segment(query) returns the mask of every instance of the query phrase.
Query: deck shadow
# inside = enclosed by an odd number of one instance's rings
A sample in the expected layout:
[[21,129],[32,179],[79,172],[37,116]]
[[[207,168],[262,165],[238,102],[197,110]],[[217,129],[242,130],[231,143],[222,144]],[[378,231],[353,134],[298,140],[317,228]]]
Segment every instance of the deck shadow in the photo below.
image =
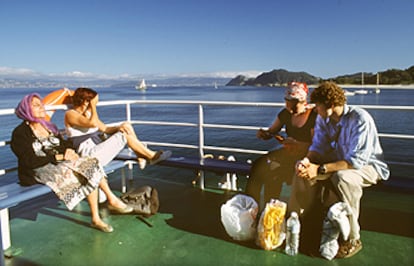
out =
[[57,198],[54,193],[49,193],[47,194],[21,203],[15,208],[10,208],[10,219],[16,218],[27,219],[27,220],[36,221],[38,213],[41,213],[44,208],[57,208],[59,204],[59,200]]
[[159,212],[172,214],[172,218],[165,221],[170,226],[187,232],[210,237],[252,248],[259,249],[253,241],[235,241],[227,234],[221,222],[221,217],[220,210],[222,204],[235,195],[235,192],[230,192],[216,193],[205,190],[203,191],[198,188],[191,185],[180,184],[172,182],[161,182],[151,179],[139,179],[139,184],[130,183],[129,187],[138,187],[148,185],[157,189],[159,194],[160,204]]
[[161,203],[160,212],[165,212],[173,214],[172,218],[166,221],[168,225],[181,230],[218,239],[251,248],[258,249],[260,248],[255,245],[254,241],[235,241],[227,234],[221,222],[221,212],[220,214],[221,205],[223,204],[235,194],[233,193],[229,193],[219,194],[206,191],[201,191],[197,188],[189,187],[183,187],[180,192],[165,193],[163,189],[160,193],[160,199]]
[[[236,243],[247,247],[258,248],[252,241],[245,242],[235,241],[227,235],[221,222],[220,211],[221,206],[236,193],[232,192],[214,193],[207,191],[202,191],[198,188],[182,184],[174,184],[159,182],[149,179],[140,179],[140,185],[149,185],[158,189],[160,200],[160,212],[172,213],[174,217],[166,221],[169,225],[182,230],[219,239]],[[376,200],[371,197],[368,199],[363,198],[361,204],[361,212],[360,219],[361,229],[364,230],[390,234],[410,237],[414,237],[414,213],[397,208],[394,210],[379,207],[373,207],[372,204],[365,204],[363,200]]]

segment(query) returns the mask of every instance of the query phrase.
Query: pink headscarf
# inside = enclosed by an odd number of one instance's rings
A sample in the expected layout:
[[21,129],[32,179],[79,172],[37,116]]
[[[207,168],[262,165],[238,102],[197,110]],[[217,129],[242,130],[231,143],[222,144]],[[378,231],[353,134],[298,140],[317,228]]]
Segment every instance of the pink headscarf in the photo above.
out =
[[298,82],[291,82],[286,90],[285,95],[285,99],[290,100],[296,100],[301,101],[301,102],[306,100],[308,93],[308,88],[306,83]]
[[18,105],[15,110],[15,115],[16,113],[17,117],[25,121],[32,122],[36,122],[41,124],[50,130],[56,135],[59,133],[58,129],[56,125],[44,119],[35,118],[33,115],[31,107],[31,103],[33,98],[36,97],[40,99],[42,99],[39,94],[35,93],[31,93],[23,97],[23,98]]

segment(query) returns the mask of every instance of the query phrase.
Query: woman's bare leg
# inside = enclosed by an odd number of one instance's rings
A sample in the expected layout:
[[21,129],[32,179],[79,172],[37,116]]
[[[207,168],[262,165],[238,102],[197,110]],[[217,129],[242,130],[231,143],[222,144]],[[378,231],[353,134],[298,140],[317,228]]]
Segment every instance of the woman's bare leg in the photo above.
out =
[[109,186],[106,178],[102,178],[101,182],[99,183],[99,187],[105,194],[107,198],[109,205],[122,209],[127,207],[127,205],[118,198],[112,191]]
[[91,219],[93,224],[100,226],[105,226],[107,225],[101,218],[99,214],[98,199],[98,192],[96,188],[95,190],[90,193],[87,197],[87,200],[89,204],[91,212]]
[[153,158],[155,156],[156,152],[151,150],[144,145],[138,138],[132,126],[128,123],[124,123],[122,126],[122,131],[127,141],[127,145],[138,155],[136,156],[141,156],[149,160]]

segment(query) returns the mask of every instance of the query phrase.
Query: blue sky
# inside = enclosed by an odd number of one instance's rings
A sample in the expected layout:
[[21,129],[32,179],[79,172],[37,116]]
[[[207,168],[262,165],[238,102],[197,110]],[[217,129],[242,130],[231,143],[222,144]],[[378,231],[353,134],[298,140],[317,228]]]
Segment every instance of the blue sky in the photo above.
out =
[[404,69],[414,65],[414,1],[410,0],[266,0],[93,0],[35,0],[0,0],[0,77],[11,76],[15,74],[30,75],[67,76],[134,77],[154,75],[221,75],[234,76],[240,73],[257,73],[282,68],[292,71],[305,71],[316,76],[326,78],[344,74],[383,71],[392,68]]

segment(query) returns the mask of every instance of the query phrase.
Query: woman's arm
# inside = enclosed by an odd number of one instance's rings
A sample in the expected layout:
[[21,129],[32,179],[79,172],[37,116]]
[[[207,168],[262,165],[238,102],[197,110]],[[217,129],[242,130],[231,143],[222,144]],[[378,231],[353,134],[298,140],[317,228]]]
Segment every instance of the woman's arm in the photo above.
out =
[[268,130],[259,129],[256,134],[257,138],[264,140],[267,140],[273,138],[281,129],[283,125],[280,120],[279,117],[276,117],[275,121],[273,123],[268,129]]
[[88,112],[88,116],[80,113],[74,109],[69,110],[65,114],[65,127],[73,127],[92,128],[96,127],[102,132],[106,133],[111,134],[118,130],[114,127],[107,127],[100,119],[97,111],[98,95],[96,95],[89,103],[88,108],[87,106],[86,112]]

